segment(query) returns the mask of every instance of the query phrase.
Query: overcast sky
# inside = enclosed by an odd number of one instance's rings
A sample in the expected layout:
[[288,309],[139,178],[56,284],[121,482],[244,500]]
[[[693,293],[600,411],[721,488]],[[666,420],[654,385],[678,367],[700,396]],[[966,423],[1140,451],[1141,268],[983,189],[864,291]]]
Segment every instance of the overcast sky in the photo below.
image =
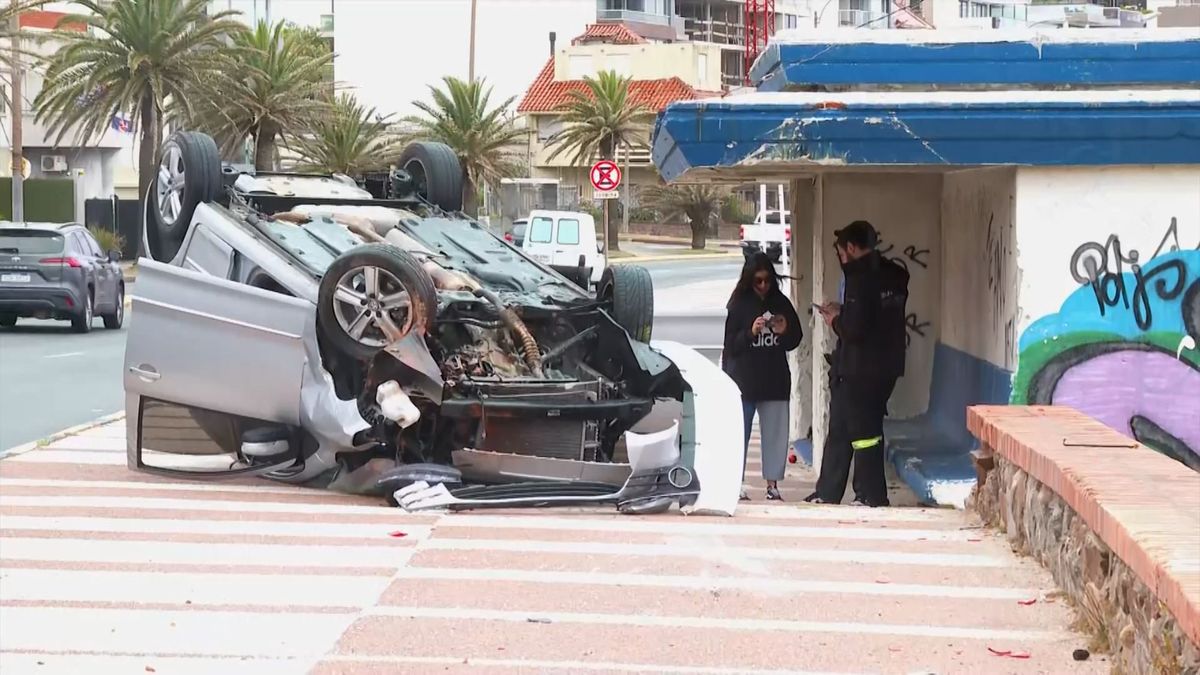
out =
[[[467,78],[468,68],[470,0],[334,0],[336,75],[339,82],[353,87],[360,99],[384,113],[416,114],[411,101],[429,99],[428,85],[439,83],[444,74]],[[581,33],[595,18],[596,0],[477,0],[476,74],[494,87],[493,104],[526,91],[549,56],[549,32],[556,31],[559,47]],[[330,0],[270,0],[271,18],[283,18],[305,25],[319,25],[320,16],[331,12]],[[266,17],[267,0],[214,0],[213,8],[241,10],[249,19]]]

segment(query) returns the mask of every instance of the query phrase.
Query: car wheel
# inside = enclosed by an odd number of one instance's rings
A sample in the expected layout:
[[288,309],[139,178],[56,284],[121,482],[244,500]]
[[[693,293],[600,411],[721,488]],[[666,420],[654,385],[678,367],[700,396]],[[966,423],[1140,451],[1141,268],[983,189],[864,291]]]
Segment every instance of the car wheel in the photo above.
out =
[[94,317],[93,310],[93,300],[90,294],[85,297],[83,310],[80,315],[72,319],[72,326],[75,332],[82,333],[87,333],[91,330]]
[[368,244],[346,251],[328,267],[320,283],[318,295],[318,324],[334,348],[350,357],[365,361],[373,357],[377,351],[415,330],[422,334],[434,320],[437,307],[436,291],[432,279],[413,256],[388,244]]
[[159,262],[169,262],[174,258],[185,238],[195,210],[199,204],[217,199],[223,186],[220,157],[216,144],[209,135],[198,132],[176,132],[163,144],[157,173],[147,195],[147,216],[156,235],[150,252]]
[[461,211],[463,204],[463,170],[458,157],[447,144],[432,142],[414,142],[406,147],[399,159],[399,167],[411,175],[418,194],[443,210],[448,212]]
[[123,324],[125,290],[123,285],[118,287],[116,305],[112,313],[103,316],[104,325],[106,329],[120,329]]
[[619,264],[606,268],[599,283],[599,299],[607,304],[613,319],[620,325],[636,340],[647,343],[651,340],[654,313],[653,284],[649,271],[643,267],[635,265]]
[[16,325],[18,317],[14,314],[0,314],[0,327],[10,328]]

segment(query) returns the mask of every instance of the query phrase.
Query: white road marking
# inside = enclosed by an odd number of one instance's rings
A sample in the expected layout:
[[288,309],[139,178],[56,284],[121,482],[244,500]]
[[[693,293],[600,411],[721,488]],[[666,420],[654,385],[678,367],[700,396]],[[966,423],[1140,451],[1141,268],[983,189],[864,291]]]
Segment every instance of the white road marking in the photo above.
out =
[[1019,600],[1038,596],[1041,591],[1023,588],[906,584],[893,583],[887,584],[779,578],[727,577],[637,574],[506,569],[488,569],[416,567],[410,565],[398,570],[395,579],[478,581],[502,583],[524,583],[663,588],[697,590],[739,590],[767,593],[774,596],[790,593],[817,593],[944,598]]
[[[1011,641],[1047,641],[1063,639],[1070,634],[1059,631],[1031,631],[925,625],[884,624],[860,622],[833,622],[768,619],[741,619],[677,616],[473,609],[456,608],[375,606],[364,609],[363,616],[373,616],[462,621],[497,621],[526,623],[532,619],[540,619],[559,624],[576,624],[754,631],[782,631],[792,634],[831,633],[855,635],[875,635]],[[460,625],[461,629],[469,631],[469,627]]]
[[414,548],[410,546],[390,546],[272,545],[176,542],[113,541],[80,539],[41,539],[12,537],[3,539],[3,559],[143,564],[244,565],[274,565],[282,568],[316,566],[341,567],[398,567],[404,565],[412,555]]
[[0,598],[4,601],[78,601],[128,603],[158,603],[204,605],[260,605],[314,607],[356,607],[372,604],[390,583],[389,577],[320,575],[297,575],[211,574],[160,572],[149,574],[142,572],[20,569],[0,569]]
[[69,352],[67,353],[63,353],[43,356],[44,359],[56,359],[74,357],[79,356],[83,356],[85,352]]
[[192,519],[141,519],[129,518],[16,516],[0,515],[0,529],[13,530],[42,530],[63,533],[74,533],[83,538],[94,532],[146,534],[187,534],[302,537],[316,542],[323,539],[374,539],[383,542],[387,541],[391,532],[399,530],[404,532],[406,538],[417,539],[428,537],[432,529],[431,525],[415,524],[374,524],[307,522],[300,516],[293,522],[241,520],[233,521]]
[[19,495],[0,495],[0,506],[29,506],[51,508],[66,508],[93,509],[116,508],[156,510],[180,510],[234,512],[276,512],[285,511],[296,514],[319,514],[370,515],[395,514],[399,523],[407,516],[398,509],[382,506],[328,503],[323,504],[259,501],[235,501],[225,502],[185,499],[142,497],[50,495],[23,496]]
[[211,675],[216,672],[225,675],[300,675],[311,671],[318,659],[258,658],[242,656],[208,657],[186,656],[162,656],[142,650],[138,653],[121,654],[90,652],[65,654],[38,651],[16,652],[0,649],[0,673],[36,673],[40,675],[77,675],[81,673],[146,673],[151,666],[158,675]]
[[122,609],[59,608],[0,606],[0,625],[4,625],[4,649],[9,651],[28,650],[63,650],[66,643],[72,651],[145,653],[150,645],[157,651],[200,655],[318,657],[333,647],[336,640],[355,618],[351,614],[178,611]]
[[72,488],[91,489],[150,490],[176,491],[223,492],[257,494],[285,494],[292,495],[301,494],[328,495],[327,491],[297,487],[286,487],[273,485],[264,480],[264,485],[226,485],[218,483],[196,482],[141,482],[125,481],[0,478],[0,487],[41,487],[68,490]]
[[680,541],[663,544],[636,544],[510,540],[454,539],[431,538],[421,542],[422,550],[493,551],[563,554],[670,557],[683,557],[742,565],[749,561],[775,560],[917,565],[947,567],[1008,567],[1013,561],[998,557],[969,554],[936,554],[902,553],[889,551],[835,550],[808,548],[761,548],[726,546],[717,541],[694,542]]
[[358,663],[373,663],[394,665],[405,664],[432,666],[457,666],[466,664],[476,667],[488,667],[516,669],[520,672],[527,671],[564,670],[568,672],[596,671],[607,672],[651,673],[689,675],[856,675],[857,671],[843,671],[836,673],[819,671],[776,670],[651,664],[586,661],[558,661],[531,659],[506,659],[465,657],[369,656],[343,655],[331,655],[321,660],[325,662]]
[[955,530],[936,530],[830,527],[812,527],[750,524],[733,522],[698,522],[688,519],[682,522],[663,520],[609,519],[520,516],[497,516],[453,514],[438,521],[439,528],[467,527],[594,532],[654,533],[677,536],[750,536],[780,538],[831,538],[855,540],[916,541],[921,539],[943,541],[967,541],[968,533]]

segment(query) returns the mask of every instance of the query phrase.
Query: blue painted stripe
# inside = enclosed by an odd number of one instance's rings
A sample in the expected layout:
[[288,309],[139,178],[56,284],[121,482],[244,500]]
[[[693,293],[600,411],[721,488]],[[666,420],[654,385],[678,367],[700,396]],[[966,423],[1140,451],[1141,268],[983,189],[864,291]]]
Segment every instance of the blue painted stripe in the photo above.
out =
[[1066,42],[1037,44],[1027,41],[895,44],[865,43],[777,43],[769,46],[750,72],[760,91],[787,91],[809,86],[906,85],[1154,85],[1183,85],[1200,83],[1200,36],[1190,39],[1131,42]]
[[669,107],[657,118],[651,157],[666,181],[676,180],[690,170],[730,168],[750,161],[772,163],[818,161],[851,165],[1043,165],[1200,164],[1200,101],[1041,102],[1037,103],[980,102],[949,104],[919,103],[896,105],[877,103],[848,105],[843,109],[818,109],[769,95],[760,102],[753,96],[741,100],[680,102]]

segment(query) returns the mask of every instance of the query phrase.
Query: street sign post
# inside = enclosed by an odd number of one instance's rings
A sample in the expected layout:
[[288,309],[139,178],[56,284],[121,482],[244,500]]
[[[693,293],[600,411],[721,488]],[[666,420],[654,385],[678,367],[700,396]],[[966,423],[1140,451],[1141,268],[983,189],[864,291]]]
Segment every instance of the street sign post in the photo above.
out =
[[605,245],[604,252],[606,267],[611,246],[609,231],[610,211],[610,202],[620,195],[618,189],[621,183],[622,175],[621,168],[613,161],[604,159],[594,163],[589,172],[589,177],[594,190],[593,195],[595,199],[603,200],[604,205],[603,216],[604,239]]

